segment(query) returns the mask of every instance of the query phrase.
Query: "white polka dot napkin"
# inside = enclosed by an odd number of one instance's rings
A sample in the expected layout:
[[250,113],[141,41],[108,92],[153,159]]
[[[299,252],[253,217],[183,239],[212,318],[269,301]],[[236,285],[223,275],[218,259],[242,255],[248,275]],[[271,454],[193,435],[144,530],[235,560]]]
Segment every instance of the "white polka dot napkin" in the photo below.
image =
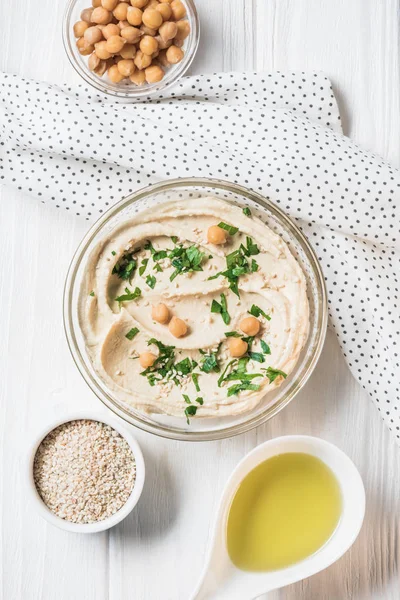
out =
[[338,109],[329,81],[321,74],[221,74],[185,78],[170,92],[143,103],[117,104],[83,87],[75,89],[31,81],[0,73],[0,181],[92,221],[123,196],[147,184],[169,178],[192,176],[214,177],[240,183],[262,193],[293,217],[313,244],[325,273],[329,296],[330,318],[351,371],[372,397],[386,422],[400,441],[400,379],[399,356],[400,326],[399,286],[400,258],[400,173],[380,158],[359,148],[341,133]]

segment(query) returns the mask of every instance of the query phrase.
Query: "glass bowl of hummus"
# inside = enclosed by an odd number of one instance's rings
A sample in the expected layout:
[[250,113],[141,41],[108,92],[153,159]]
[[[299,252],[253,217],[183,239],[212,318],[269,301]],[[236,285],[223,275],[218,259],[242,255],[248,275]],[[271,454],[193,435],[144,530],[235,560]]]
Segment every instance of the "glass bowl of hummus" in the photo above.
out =
[[67,275],[64,293],[64,322],[67,341],[78,370],[92,390],[103,403],[127,422],[144,430],[167,438],[192,441],[221,439],[246,432],[273,417],[291,401],[304,385],[314,369],[322,349],[327,327],[327,301],[323,275],[314,251],[301,231],[280,208],[260,195],[241,186],[220,180],[189,178],[166,181],[141,189],[117,203],[92,226],[80,244],[73,258]]

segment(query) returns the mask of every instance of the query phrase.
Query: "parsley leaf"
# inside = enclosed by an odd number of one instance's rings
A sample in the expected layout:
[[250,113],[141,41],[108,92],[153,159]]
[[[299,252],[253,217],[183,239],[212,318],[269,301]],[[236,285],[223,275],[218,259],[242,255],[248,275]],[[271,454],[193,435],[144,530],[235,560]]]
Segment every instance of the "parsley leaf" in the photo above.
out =
[[271,351],[269,346],[265,341],[261,339],[260,344],[261,342],[261,347],[264,353],[268,355],[271,354]]
[[249,351],[248,354],[248,355],[250,359],[255,361],[261,363],[265,362],[264,355],[261,353],[253,352]]
[[156,284],[156,279],[154,276],[150,275],[149,274],[146,278],[146,282],[148,286],[153,290]]
[[217,357],[219,350],[219,346],[216,352],[211,352],[207,353],[201,350],[199,351],[202,355],[202,363],[200,367],[201,371],[207,373],[216,372],[220,372],[220,368]]
[[195,416],[197,411],[197,406],[193,405],[191,405],[187,407],[184,412],[186,416],[187,423],[189,426],[190,422],[189,416]]
[[232,332],[225,332],[225,336],[228,337],[234,337],[239,338],[237,337],[242,337],[241,334],[235,331],[230,331]]
[[285,380],[287,376],[287,374],[282,371],[277,369],[273,369],[272,367],[268,367],[266,370],[266,374],[271,384],[278,376],[282,376]]
[[231,319],[227,309],[227,303],[225,294],[221,294],[220,299],[221,297],[221,303],[222,304],[218,303],[214,298],[211,305],[211,312],[221,314],[221,316],[225,324],[227,325],[229,324]]
[[112,249],[111,253],[114,257],[116,254],[117,253],[113,250]]
[[250,208],[246,207],[245,206],[242,210],[242,211],[244,215],[249,217],[251,216],[251,212]]
[[118,302],[120,303],[123,302],[131,301],[135,300],[141,296],[141,291],[137,286],[133,292],[131,291],[127,288],[125,288],[125,294],[122,295],[114,299]]
[[150,259],[146,258],[144,260],[143,258],[141,265],[139,269],[139,275],[142,276],[146,269],[147,265]]
[[252,258],[251,265],[251,271],[254,272],[258,271],[259,267],[258,263],[253,259]]
[[184,394],[183,393],[183,397],[184,399],[187,404],[191,404],[191,401],[188,395]]
[[199,404],[202,405],[204,404],[204,401],[202,397],[198,397],[194,400]]
[[113,267],[112,274],[116,274],[120,279],[127,281],[132,279],[137,266],[137,260],[133,256],[135,252],[132,252],[127,254],[118,261]]
[[172,260],[172,265],[175,269],[170,277],[170,281],[173,281],[177,275],[194,271],[203,271],[201,264],[206,255],[205,253],[201,251],[194,245],[185,248],[181,245],[169,252],[168,257]]
[[153,268],[156,272],[163,272],[163,270],[160,264],[158,263],[157,262]]
[[196,373],[192,373],[192,378],[196,391],[198,392],[200,391],[200,387],[198,381],[199,375]]
[[261,315],[269,321],[271,320],[271,317],[264,312],[261,308],[256,305],[253,304],[251,308],[248,312],[251,315],[258,318]]
[[249,383],[251,382],[245,381],[243,382],[230,387],[228,390],[227,396],[229,397],[233,395],[237,395],[240,391],[248,390],[257,391],[260,389],[260,385]]
[[231,236],[235,235],[238,231],[239,230],[238,227],[231,226],[223,222],[220,222],[218,225],[220,228],[228,232]]
[[92,297],[96,296],[95,295],[94,291],[92,290],[89,295]]
[[171,236],[171,239],[174,244],[176,244],[178,241],[178,236]]
[[128,340],[132,340],[137,334],[139,331],[139,329],[135,327],[135,328],[130,329],[126,335],[125,336]]

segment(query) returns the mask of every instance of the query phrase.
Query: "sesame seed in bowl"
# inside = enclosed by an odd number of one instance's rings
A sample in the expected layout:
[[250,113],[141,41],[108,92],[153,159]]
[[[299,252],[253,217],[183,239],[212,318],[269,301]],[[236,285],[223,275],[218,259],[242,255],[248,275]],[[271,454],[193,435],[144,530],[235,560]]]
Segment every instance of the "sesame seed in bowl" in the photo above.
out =
[[29,461],[29,474],[31,495],[36,507],[44,518],[56,526],[67,530],[87,533],[105,530],[121,521],[135,506],[140,496],[144,481],[144,464],[141,451],[133,436],[113,419],[85,414],[52,424],[38,439],[34,445]]

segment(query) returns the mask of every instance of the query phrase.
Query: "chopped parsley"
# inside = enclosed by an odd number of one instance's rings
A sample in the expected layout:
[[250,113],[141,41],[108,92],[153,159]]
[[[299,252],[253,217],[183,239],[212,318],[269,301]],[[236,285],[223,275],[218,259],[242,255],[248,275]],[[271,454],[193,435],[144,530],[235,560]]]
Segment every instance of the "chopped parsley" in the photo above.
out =
[[139,329],[135,327],[136,328],[131,328],[125,336],[128,340],[132,340],[137,334],[139,331]]
[[211,312],[221,314],[221,316],[225,324],[227,325],[229,324],[231,319],[227,309],[227,303],[225,294],[222,293],[220,297],[222,303],[218,303],[214,298],[212,301],[211,308]]
[[261,345],[262,351],[263,349],[264,354],[268,354],[267,355],[271,354],[271,351],[269,346],[265,341],[261,339],[260,343]]
[[150,259],[147,258],[143,259],[141,265],[139,269],[139,274],[141,277],[144,273],[147,267],[149,260]]
[[202,362],[200,366],[200,370],[206,373],[216,372],[220,372],[220,368],[217,356],[220,348],[220,345],[217,350],[218,351],[213,352],[209,351],[210,352],[204,352],[203,350],[199,350],[202,355]]
[[242,337],[241,334],[235,331],[230,331],[232,332],[225,332],[225,336],[228,337]]
[[187,404],[191,404],[191,401],[188,395],[184,394],[183,393],[183,397],[184,399]]
[[242,211],[244,215],[249,217],[251,216],[251,212],[250,208],[246,207],[245,206],[242,210]]
[[141,375],[146,376],[150,385],[153,386],[159,383],[165,383],[171,380],[178,386],[184,377],[191,374],[194,369],[198,366],[198,363],[188,357],[176,363],[175,346],[167,346],[155,338],[151,338],[148,342],[148,345],[155,344],[159,350],[159,354],[153,365],[141,372]]
[[138,250],[127,254],[118,261],[113,267],[112,274],[116,274],[120,279],[127,281],[132,279],[136,269],[137,265],[137,261],[134,257],[134,255]]
[[249,264],[249,259],[251,256],[259,254],[260,251],[258,247],[248,235],[246,238],[246,246],[241,244],[239,248],[226,256],[226,263],[227,269],[209,277],[209,280],[215,279],[220,276],[226,277],[229,282],[229,287],[239,298],[238,280],[241,275],[248,274],[258,269],[258,265],[253,258]]
[[120,302],[118,303],[124,302],[131,301],[135,300],[141,296],[141,290],[137,286],[133,292],[131,291],[127,288],[125,288],[125,294],[122,295],[115,298],[115,301]]
[[218,227],[226,231],[232,236],[236,234],[239,230],[238,227],[231,226],[223,222],[218,223]]
[[157,262],[153,268],[156,272],[163,272],[163,270],[160,264],[158,263]]
[[116,251],[112,250],[111,253],[113,256],[116,256]]
[[269,321],[271,320],[271,317],[264,312],[261,308],[256,305],[253,304],[251,308],[248,312],[251,315],[257,318],[261,315]]
[[274,382],[277,377],[282,376],[285,380],[287,376],[287,374],[282,371],[277,369],[273,369],[272,367],[268,367],[266,370],[266,374],[270,382],[270,383]]
[[89,295],[92,297],[96,296],[95,295],[94,291],[92,290]]
[[174,244],[176,244],[177,243],[179,238],[177,237],[179,236],[171,236],[171,239]]
[[192,405],[187,406],[184,412],[186,417],[187,422],[188,426],[190,424],[190,420],[189,417],[191,416],[195,416],[197,411],[197,406],[190,404]]
[[196,391],[198,392],[200,391],[200,387],[198,381],[199,375],[196,373],[192,373],[192,380],[194,384]]
[[250,359],[260,363],[264,363],[265,362],[264,355],[261,353],[249,351],[248,354],[248,355]]
[[173,281],[178,275],[195,271],[203,271],[202,264],[204,257],[205,259],[206,253],[202,252],[194,245],[185,248],[181,245],[176,247],[166,255],[171,259],[174,270],[170,277],[170,281]]
[[156,284],[156,280],[155,276],[149,275],[146,278],[146,283],[151,289],[155,289],[154,288]]

